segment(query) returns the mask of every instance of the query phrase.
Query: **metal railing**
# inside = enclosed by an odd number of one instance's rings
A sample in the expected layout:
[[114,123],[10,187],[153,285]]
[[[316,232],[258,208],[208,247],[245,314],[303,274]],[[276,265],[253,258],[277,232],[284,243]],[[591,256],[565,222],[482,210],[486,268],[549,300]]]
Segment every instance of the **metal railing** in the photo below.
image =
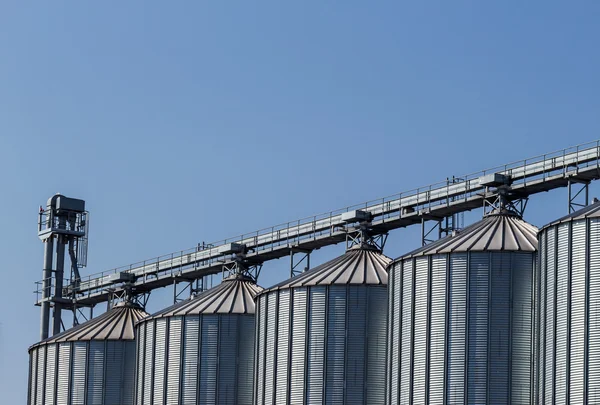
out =
[[[112,274],[124,272],[136,275],[136,284],[144,284],[160,278],[177,276],[189,271],[214,267],[233,259],[232,254],[219,254],[219,247],[232,243],[244,244],[251,251],[251,255],[259,257],[265,253],[285,248],[297,247],[309,241],[324,240],[323,244],[333,244],[340,241],[332,237],[343,233],[342,213],[356,210],[364,210],[370,212],[373,218],[373,224],[395,223],[406,217],[425,215],[440,207],[456,207],[455,212],[461,212],[467,210],[459,203],[482,198],[482,194],[489,190],[482,182],[482,178],[489,174],[499,174],[510,176],[512,189],[519,188],[526,194],[528,185],[544,183],[551,179],[567,177],[593,167],[598,172],[593,178],[600,178],[600,140],[525,159],[462,176],[456,176],[460,181],[448,180],[378,199],[262,229],[211,243],[206,249],[199,246],[131,264],[83,277],[75,292],[81,297],[91,296],[114,284],[110,278]],[[549,185],[549,189],[559,187],[564,185]],[[408,226],[399,222],[396,227]]]

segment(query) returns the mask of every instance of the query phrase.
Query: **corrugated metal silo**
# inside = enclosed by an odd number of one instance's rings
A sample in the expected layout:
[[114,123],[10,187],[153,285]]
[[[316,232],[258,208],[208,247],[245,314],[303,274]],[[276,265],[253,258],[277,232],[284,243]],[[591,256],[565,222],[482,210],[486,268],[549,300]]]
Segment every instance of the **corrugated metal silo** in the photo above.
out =
[[537,228],[525,222],[513,211],[501,210],[487,216],[482,220],[457,233],[420,248],[394,261],[389,270],[389,324],[387,404],[529,404],[531,377],[532,294],[537,245]]
[[369,245],[348,250],[344,255],[266,290],[257,297],[257,325],[255,385],[255,405],[314,404],[363,404],[376,405],[384,403],[385,389],[385,376],[387,297],[387,276],[386,267],[391,260]]
[[254,296],[261,290],[250,277],[234,274],[217,286],[191,299],[169,307],[141,321],[135,328],[138,335],[137,346],[136,403],[140,405],[176,404],[231,405],[252,405],[255,316]]
[[28,405],[132,405],[134,394],[135,355],[134,324],[147,315],[139,306],[129,303],[120,303],[105,313],[78,326],[49,338],[30,347],[29,398]]
[[535,377],[535,403],[560,404],[600,404],[600,202],[589,206],[551,223],[542,228],[539,234],[540,262],[536,276],[535,342],[536,346]]

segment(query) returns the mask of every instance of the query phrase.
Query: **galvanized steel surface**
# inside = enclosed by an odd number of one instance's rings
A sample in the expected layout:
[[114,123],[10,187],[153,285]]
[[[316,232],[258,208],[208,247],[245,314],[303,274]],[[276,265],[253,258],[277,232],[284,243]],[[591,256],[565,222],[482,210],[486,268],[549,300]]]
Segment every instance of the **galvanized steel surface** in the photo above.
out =
[[540,266],[536,272],[535,287],[535,348],[534,377],[535,392],[533,397],[535,403],[600,404],[600,218],[598,214],[600,204],[594,204],[548,225],[540,233]]
[[[485,246],[493,246],[485,237],[496,239],[495,230],[505,228],[526,230],[527,236],[532,226],[515,217],[492,216],[483,219],[484,225],[475,224],[460,243],[453,243],[452,239],[462,235],[451,237],[437,247],[454,246],[452,253],[437,253],[436,249],[429,250],[434,254],[407,255],[391,264],[389,273],[388,362],[387,404],[530,404],[530,384],[532,317],[532,284],[536,255],[534,251],[485,250]],[[461,247],[469,246],[469,251],[462,251]]]
[[136,327],[138,335],[137,346],[136,405],[163,404],[252,405],[255,322],[253,297],[262,289],[247,277],[235,276],[197,297],[168,308],[141,321]]
[[134,306],[119,306],[96,318],[35,345],[30,348],[29,396],[28,405],[132,405],[134,393],[135,345],[133,338],[133,323],[148,314]]
[[391,261],[376,250],[350,250],[343,256],[311,270],[304,274],[268,290],[257,297],[257,319],[254,405],[315,404],[384,404],[385,376],[387,297],[385,265]]

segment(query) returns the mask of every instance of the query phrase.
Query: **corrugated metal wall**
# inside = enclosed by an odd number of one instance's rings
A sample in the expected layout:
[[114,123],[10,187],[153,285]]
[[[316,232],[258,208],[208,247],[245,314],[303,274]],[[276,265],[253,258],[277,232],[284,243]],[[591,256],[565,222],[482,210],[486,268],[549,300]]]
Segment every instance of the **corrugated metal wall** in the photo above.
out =
[[535,341],[538,346],[536,353],[534,382],[538,388],[534,395],[534,400],[538,403],[551,403],[596,404],[600,402],[600,275],[600,219],[584,219],[576,221],[560,223],[543,229],[540,235],[540,265],[536,275],[536,285],[538,292],[536,296],[535,325]]
[[531,343],[532,323],[533,276],[536,253],[512,252],[469,252],[461,253],[428,255],[396,262],[390,271],[389,292],[389,346],[387,404],[530,404],[530,396],[532,347]]
[[30,374],[29,405],[133,405],[133,394],[134,390],[133,381],[134,376],[135,342],[131,341],[85,341],[81,342],[63,342],[37,346],[30,351]]
[[252,405],[254,341],[255,334],[254,315],[234,314],[203,314],[149,319],[137,325],[138,337],[137,348],[138,354],[136,405],[187,405],[208,404],[231,405]]
[[332,285],[303,287],[271,291],[258,297],[255,384],[255,405],[314,404],[351,404],[372,405],[383,404],[385,399],[386,351],[387,289],[385,285]]

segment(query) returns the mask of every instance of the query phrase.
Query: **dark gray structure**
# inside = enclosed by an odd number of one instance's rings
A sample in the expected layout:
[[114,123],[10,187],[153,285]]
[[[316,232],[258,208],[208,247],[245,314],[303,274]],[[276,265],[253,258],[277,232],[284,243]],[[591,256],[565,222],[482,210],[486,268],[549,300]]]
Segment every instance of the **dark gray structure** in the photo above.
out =
[[61,333],[34,345],[29,350],[30,360],[28,405],[133,405],[134,391],[135,356],[134,324],[147,315],[140,307],[129,303],[123,303],[117,305],[102,315],[67,331]]
[[254,298],[261,290],[250,277],[234,274],[215,287],[195,297],[167,308],[141,321],[135,328],[138,334],[137,349],[136,404],[149,405],[201,404],[206,405],[252,405],[255,322],[255,307]]
[[418,249],[394,261],[389,270],[388,365],[387,404],[495,404],[530,404],[530,376],[532,320],[532,287],[537,245],[537,228],[525,222],[515,213],[504,209],[496,212],[459,232]]
[[559,404],[600,404],[600,202],[591,205],[547,225],[539,232],[540,264],[536,273],[535,318],[535,382],[534,403]]
[[363,245],[348,250],[344,255],[266,290],[257,297],[257,315],[255,389],[255,405],[318,404],[362,404],[376,405],[384,403],[385,379],[387,284],[386,267],[391,260],[373,247]]

